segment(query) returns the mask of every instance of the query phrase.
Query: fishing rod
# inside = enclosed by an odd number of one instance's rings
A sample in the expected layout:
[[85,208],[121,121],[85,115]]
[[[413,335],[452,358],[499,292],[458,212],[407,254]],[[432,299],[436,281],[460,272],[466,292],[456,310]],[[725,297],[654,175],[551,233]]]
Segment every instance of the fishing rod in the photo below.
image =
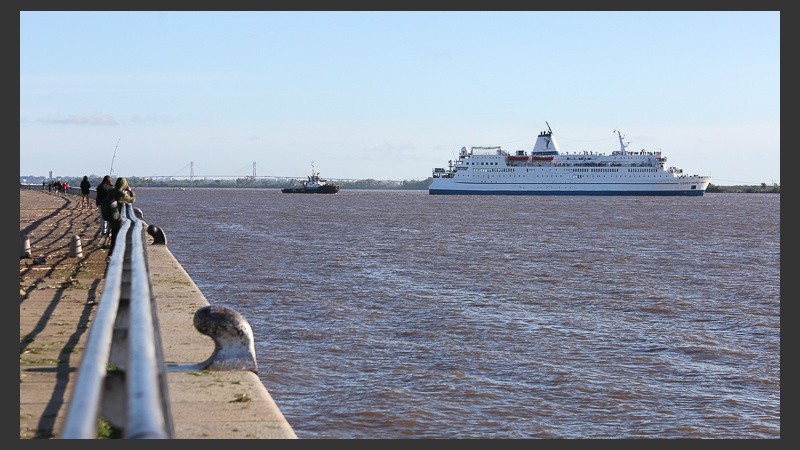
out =
[[111,165],[109,173],[109,175],[113,175],[113,167],[114,161],[118,147],[121,138],[117,141],[112,158]]

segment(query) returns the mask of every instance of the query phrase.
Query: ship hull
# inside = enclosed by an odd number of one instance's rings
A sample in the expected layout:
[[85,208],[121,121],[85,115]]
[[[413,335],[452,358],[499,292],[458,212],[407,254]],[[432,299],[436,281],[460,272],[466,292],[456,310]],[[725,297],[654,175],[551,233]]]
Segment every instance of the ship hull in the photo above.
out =
[[570,191],[550,191],[546,190],[536,191],[502,190],[496,190],[490,191],[478,190],[438,189],[430,188],[428,194],[435,195],[529,195],[552,196],[703,196],[705,191],[699,190],[665,191],[582,191],[578,190]]
[[325,185],[320,187],[311,189],[303,187],[295,188],[285,188],[281,189],[281,193],[293,193],[316,194],[336,194],[339,190],[339,185]]
[[454,181],[454,178],[435,178],[429,188],[429,194],[436,195],[545,195],[576,196],[703,196],[710,179],[701,176],[695,179],[685,179],[679,182],[659,183],[646,182],[640,183],[632,182],[623,184],[617,183],[539,183],[535,182],[523,183],[475,183]]

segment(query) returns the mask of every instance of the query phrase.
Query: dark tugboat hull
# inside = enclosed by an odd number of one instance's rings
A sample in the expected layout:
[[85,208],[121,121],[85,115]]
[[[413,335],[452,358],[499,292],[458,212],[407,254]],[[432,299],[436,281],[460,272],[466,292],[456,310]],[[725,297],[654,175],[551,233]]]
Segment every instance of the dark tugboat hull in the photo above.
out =
[[311,189],[305,187],[293,188],[285,188],[281,189],[281,193],[307,193],[330,194],[334,194],[338,192],[341,186],[335,185],[325,185],[320,187]]

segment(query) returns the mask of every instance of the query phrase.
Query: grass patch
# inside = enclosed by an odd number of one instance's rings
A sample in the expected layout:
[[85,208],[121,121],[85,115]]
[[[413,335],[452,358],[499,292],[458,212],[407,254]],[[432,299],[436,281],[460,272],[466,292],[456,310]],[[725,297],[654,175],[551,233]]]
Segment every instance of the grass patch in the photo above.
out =
[[252,400],[250,396],[246,393],[240,393],[234,395],[234,400],[230,402],[235,403],[244,403],[249,402]]
[[120,439],[123,437],[122,433],[122,429],[118,428],[113,425],[107,420],[101,416],[98,423],[98,439]]
[[207,376],[212,375],[212,372],[210,371],[192,371],[186,373],[196,376]]

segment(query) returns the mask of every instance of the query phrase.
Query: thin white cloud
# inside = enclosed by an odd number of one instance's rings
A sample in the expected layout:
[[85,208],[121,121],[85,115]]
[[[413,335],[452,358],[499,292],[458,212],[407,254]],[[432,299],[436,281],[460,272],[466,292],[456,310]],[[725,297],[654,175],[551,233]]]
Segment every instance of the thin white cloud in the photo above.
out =
[[92,115],[74,115],[58,118],[42,118],[37,120],[37,122],[48,124],[63,125],[92,126],[115,126],[120,124],[115,118],[110,115],[101,113],[95,113]]

